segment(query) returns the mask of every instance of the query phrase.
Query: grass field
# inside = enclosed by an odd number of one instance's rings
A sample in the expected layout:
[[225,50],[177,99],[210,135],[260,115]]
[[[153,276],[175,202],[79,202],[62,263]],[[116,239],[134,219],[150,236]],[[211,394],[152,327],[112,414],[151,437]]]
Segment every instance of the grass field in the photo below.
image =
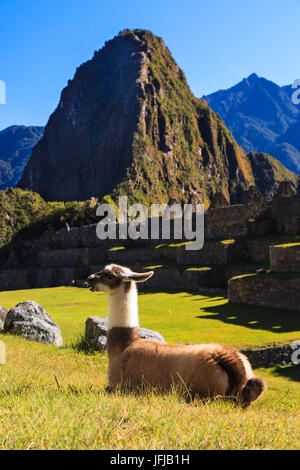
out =
[[[5,342],[7,354],[6,364],[0,366],[0,449],[234,449],[300,449],[300,366],[288,366],[256,371],[268,382],[268,390],[264,397],[246,411],[222,401],[186,403],[185,398],[174,392],[162,397],[149,392],[139,396],[117,394],[109,395],[105,393],[107,357],[105,353],[86,353],[74,347],[82,337],[85,319],[90,315],[106,315],[105,295],[82,289],[62,287],[58,288],[0,292],[0,304],[9,307],[23,300],[35,300],[43,305],[55,321],[60,325],[66,346],[62,348],[30,342],[21,338],[0,334],[0,340]],[[268,344],[300,338],[299,325],[296,313],[285,314],[246,307],[236,309],[229,306],[225,298],[184,293],[144,293],[140,297],[141,325],[161,332],[169,342],[218,341],[239,346]]]
[[[185,292],[154,292],[146,291],[139,294],[140,325],[160,332],[168,342],[174,343],[181,342],[221,342],[238,347],[251,346],[260,346],[296,340],[300,338],[300,328],[299,313],[277,309],[270,309],[251,306],[229,305],[226,298],[210,294],[202,295]],[[107,303],[105,294],[100,292],[93,293],[86,289],[70,287],[59,287],[53,288],[0,292],[0,305],[10,308],[20,302],[26,300],[34,300],[42,305],[59,325],[61,329],[65,344],[69,345],[74,342],[79,341],[84,332],[85,321],[87,317],[95,315],[102,316],[107,316]]]

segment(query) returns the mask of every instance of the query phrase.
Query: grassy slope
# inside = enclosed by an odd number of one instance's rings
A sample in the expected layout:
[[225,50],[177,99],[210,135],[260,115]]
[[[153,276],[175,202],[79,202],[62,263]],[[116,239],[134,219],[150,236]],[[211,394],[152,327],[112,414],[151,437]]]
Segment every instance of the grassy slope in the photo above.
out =
[[[0,334],[0,340],[5,340],[7,355],[6,365],[0,365],[0,449],[64,449],[68,448],[131,449],[299,449],[300,372],[298,366],[256,371],[259,375],[266,378],[269,388],[264,398],[245,411],[224,401],[187,404],[182,396],[172,393],[161,397],[150,393],[138,396],[105,393],[107,358],[105,353],[86,354],[70,347],[71,343],[79,339],[82,333],[85,318],[90,315],[103,315],[106,310],[104,294],[92,294],[88,290],[65,287],[27,291],[1,292],[0,303],[8,307],[28,298],[41,302],[60,325],[65,339],[69,346],[59,349],[52,346],[34,343],[16,337]],[[247,341],[247,332],[260,343],[259,336],[264,333],[271,341],[278,336],[283,340],[284,333],[272,333],[267,330],[253,330],[248,326],[236,326],[209,319],[195,320],[200,311],[199,302],[204,309],[224,303],[223,299],[183,293],[153,294],[149,303],[149,294],[140,295],[141,324],[161,331],[167,339],[172,341],[196,339],[200,341],[217,340],[234,344]],[[192,330],[201,321],[201,332],[191,339]],[[162,311],[167,313],[164,319],[159,318]],[[186,329],[179,335],[180,330],[186,322]]]

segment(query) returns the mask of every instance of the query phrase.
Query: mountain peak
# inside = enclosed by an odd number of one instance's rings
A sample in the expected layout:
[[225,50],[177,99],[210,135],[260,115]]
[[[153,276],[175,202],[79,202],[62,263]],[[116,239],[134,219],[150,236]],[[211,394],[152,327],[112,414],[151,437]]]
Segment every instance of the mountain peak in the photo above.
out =
[[122,194],[128,195],[130,201],[148,202],[166,202],[173,197],[187,203],[192,193],[207,206],[215,191],[221,192],[233,201],[237,201],[246,187],[254,182],[251,166],[244,151],[240,148],[220,118],[210,109],[205,101],[197,99],[191,92],[184,75],[161,38],[146,30],[135,29],[122,31],[95,54],[93,58],[78,68],[74,78],[62,92],[60,103],[47,124],[44,137],[34,150],[20,182],[20,187],[35,190],[48,200],[85,200],[92,196],[102,197],[110,194],[115,198]]
[[229,89],[214,93],[205,98],[214,111],[219,113],[228,127],[233,133],[238,142],[247,152],[254,151],[267,153],[277,158],[292,171],[300,172],[300,148],[299,129],[300,113],[298,108],[293,103],[291,97],[292,91],[291,87],[282,87],[271,81],[254,73]]
[[251,81],[255,81],[259,79],[260,77],[255,73],[253,73],[249,75],[246,79],[246,80]]

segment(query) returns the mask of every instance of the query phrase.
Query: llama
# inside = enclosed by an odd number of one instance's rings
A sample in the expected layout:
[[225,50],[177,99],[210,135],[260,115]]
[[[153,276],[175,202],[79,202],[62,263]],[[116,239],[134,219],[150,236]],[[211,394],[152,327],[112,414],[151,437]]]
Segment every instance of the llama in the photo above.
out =
[[240,402],[244,408],[258,398],[266,388],[265,382],[260,378],[254,376],[251,366],[247,358],[235,349],[221,344],[177,345],[170,345],[140,338],[138,331],[138,299],[136,283],[145,281],[153,275],[153,271],[138,273],[133,272],[128,268],[113,264],[109,264],[101,271],[89,276],[87,284],[91,291],[103,291],[108,294],[109,322],[107,339],[109,391],[113,391],[120,386],[125,386],[130,390],[136,390],[143,385],[148,385],[156,387],[163,392],[167,392],[175,386],[184,386],[192,397],[196,395],[202,398],[219,396],[228,397]]

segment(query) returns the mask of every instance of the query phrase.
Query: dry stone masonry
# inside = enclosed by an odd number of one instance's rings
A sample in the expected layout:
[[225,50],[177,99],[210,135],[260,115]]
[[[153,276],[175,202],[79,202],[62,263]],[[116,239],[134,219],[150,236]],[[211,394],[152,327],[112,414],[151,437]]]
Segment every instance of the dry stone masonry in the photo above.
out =
[[276,273],[267,273],[263,274],[253,274],[234,277],[229,280],[228,285],[228,297],[230,302],[234,304],[246,304],[288,310],[300,311],[300,274],[296,276],[291,274],[280,275]]
[[295,272],[300,273],[300,243],[291,243],[280,245],[270,246],[269,250],[270,258],[270,267],[273,272]]
[[[200,291],[204,289],[225,289],[229,280],[229,299],[235,303],[246,303],[298,310],[299,303],[296,292],[300,291],[298,283],[299,264],[300,208],[300,195],[295,195],[288,183],[282,183],[274,200],[265,200],[254,186],[244,195],[244,204],[230,205],[223,194],[217,193],[205,216],[205,241],[203,249],[196,251],[185,250],[184,240],[164,240],[161,235],[155,240],[98,240],[96,233],[96,224],[79,227],[48,231],[38,238],[18,240],[0,267],[0,290],[6,290],[65,285],[76,285],[85,286],[83,281],[92,272],[99,270],[108,262],[113,262],[129,265],[136,269],[155,269],[157,274],[149,280],[148,286],[152,288],[189,290]],[[257,270],[268,270],[270,264],[272,272],[266,275],[255,275]],[[237,275],[253,275],[234,279]],[[171,220],[171,235],[173,227],[174,220]],[[278,276],[285,273],[284,279]]]

